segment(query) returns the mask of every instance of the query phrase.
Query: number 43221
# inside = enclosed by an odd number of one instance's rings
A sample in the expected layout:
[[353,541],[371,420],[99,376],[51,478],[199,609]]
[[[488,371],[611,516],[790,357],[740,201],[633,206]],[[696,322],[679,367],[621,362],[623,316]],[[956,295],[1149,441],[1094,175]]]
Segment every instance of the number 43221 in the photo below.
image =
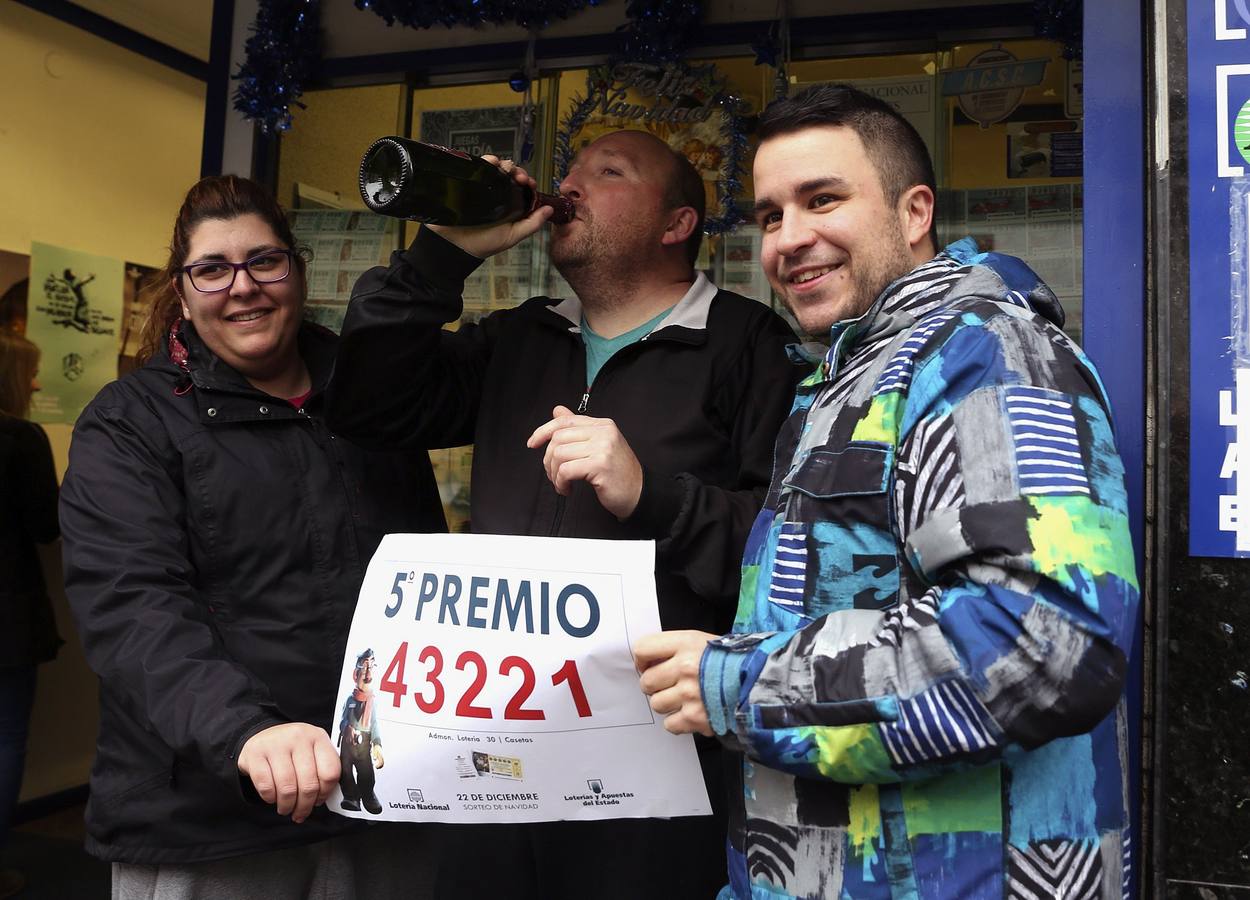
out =
[[[521,683],[505,707],[503,714],[504,720],[544,720],[546,716],[543,710],[526,706],[536,683],[535,670],[524,657],[513,655],[503,659],[498,668],[498,675],[508,677],[517,670],[521,675]],[[475,704],[488,678],[488,666],[481,655],[470,649],[460,654],[455,663],[457,671],[475,670],[471,681],[454,708],[457,716],[491,720],[495,715],[490,707]],[[428,714],[435,714],[443,708],[446,698],[446,690],[441,679],[444,665],[443,655],[437,646],[427,645],[417,655],[418,661],[430,667],[424,674],[424,682],[411,694],[419,709]],[[407,640],[401,644],[386,669],[380,684],[380,691],[392,694],[393,707],[398,708],[410,688],[404,679],[409,645]],[[583,718],[590,717],[592,713],[575,661],[566,659],[563,664],[551,677],[552,686],[566,685],[578,716]]]

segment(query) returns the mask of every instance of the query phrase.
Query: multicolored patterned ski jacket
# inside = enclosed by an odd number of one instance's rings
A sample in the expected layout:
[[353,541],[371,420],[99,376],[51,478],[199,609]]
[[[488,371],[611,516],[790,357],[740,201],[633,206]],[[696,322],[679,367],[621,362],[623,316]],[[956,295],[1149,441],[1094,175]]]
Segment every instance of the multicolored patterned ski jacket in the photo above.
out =
[[1053,294],[1020,259],[980,252],[966,238],[892,284],[865,316],[833,326],[831,349],[801,386],[778,444],[771,489],[745,549],[742,587],[734,633],[708,645],[700,675],[709,718],[726,744],[742,753],[740,802],[731,795],[730,881],[721,898],[887,898],[1120,897],[1127,892],[1130,859],[1125,710],[1121,691],[1137,615],[1138,589],[1123,479],[1102,387],[1092,364],[1057,327],[1063,315]]

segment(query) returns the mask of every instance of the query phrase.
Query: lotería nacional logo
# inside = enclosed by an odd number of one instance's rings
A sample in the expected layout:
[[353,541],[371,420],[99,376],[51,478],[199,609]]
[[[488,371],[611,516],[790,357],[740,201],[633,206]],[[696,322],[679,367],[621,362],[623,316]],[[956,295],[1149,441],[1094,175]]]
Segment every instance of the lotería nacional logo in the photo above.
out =
[[603,789],[603,785],[601,779],[589,779],[587,782],[589,788],[597,795],[602,793]]
[[416,811],[450,811],[450,803],[440,803],[426,802],[422,789],[406,788],[407,802],[388,801],[387,805],[390,809]]

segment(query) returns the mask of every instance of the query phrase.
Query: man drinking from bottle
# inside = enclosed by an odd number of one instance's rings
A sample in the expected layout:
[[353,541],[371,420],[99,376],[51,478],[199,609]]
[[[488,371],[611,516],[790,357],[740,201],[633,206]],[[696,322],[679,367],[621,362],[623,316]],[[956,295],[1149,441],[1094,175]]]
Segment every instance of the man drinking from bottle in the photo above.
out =
[[[656,581],[662,625],[667,629],[728,630],[739,585],[738,562],[771,474],[773,441],[788,411],[797,374],[784,349],[795,338],[783,321],[761,303],[718,289],[695,270],[705,205],[703,182],[688,161],[647,132],[623,131],[604,136],[580,151],[559,189],[577,208],[572,222],[551,226],[550,259],[575,292],[564,298],[537,297],[452,332],[443,328],[461,317],[463,280],[485,259],[535,234],[552,214],[545,205],[518,221],[474,228],[422,227],[410,248],[395,253],[389,267],[370,270],[357,283],[344,327],[330,407],[332,428],[366,445],[437,448],[474,443],[470,521],[475,532],[657,541]],[[452,826],[439,883],[445,896],[571,897],[710,896],[724,881],[724,790],[719,751],[706,741],[698,749],[715,815],[708,817],[547,823],[522,826]],[[519,182],[534,187],[531,176],[506,161],[498,164]],[[489,847],[490,866],[481,865],[483,846]]]

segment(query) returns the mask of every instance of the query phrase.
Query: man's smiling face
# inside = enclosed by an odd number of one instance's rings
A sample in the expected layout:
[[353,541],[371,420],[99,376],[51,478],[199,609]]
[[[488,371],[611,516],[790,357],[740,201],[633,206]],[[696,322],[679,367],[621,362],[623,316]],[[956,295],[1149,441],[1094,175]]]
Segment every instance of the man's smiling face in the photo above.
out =
[[761,144],[754,160],[755,220],[763,235],[761,262],[767,277],[804,332],[817,337],[825,335],[834,323],[863,315],[890,282],[911,270],[916,264],[904,227],[908,218],[903,205],[886,198],[879,174],[857,133],[849,127],[829,125],[811,127],[769,138]]

